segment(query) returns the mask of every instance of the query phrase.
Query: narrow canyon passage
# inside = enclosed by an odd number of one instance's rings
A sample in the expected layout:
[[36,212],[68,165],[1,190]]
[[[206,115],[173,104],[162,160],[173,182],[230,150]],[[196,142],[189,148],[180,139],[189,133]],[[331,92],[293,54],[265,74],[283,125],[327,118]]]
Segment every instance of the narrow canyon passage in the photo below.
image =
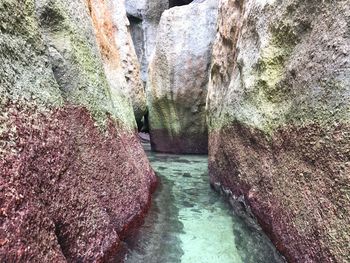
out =
[[260,232],[252,226],[248,226],[241,218],[232,215],[232,210],[224,198],[210,188],[207,165],[208,161],[206,155],[171,155],[151,152],[149,145],[144,145],[151,163],[159,178],[160,184],[153,198],[153,202],[149,213],[142,228],[131,236],[127,241],[128,251],[125,256],[125,263],[174,263],[178,262],[189,263],[265,263],[284,262],[277,253],[270,241]]
[[326,1],[272,0],[0,0],[0,263],[52,262],[57,263],[277,263],[350,263],[350,0]]

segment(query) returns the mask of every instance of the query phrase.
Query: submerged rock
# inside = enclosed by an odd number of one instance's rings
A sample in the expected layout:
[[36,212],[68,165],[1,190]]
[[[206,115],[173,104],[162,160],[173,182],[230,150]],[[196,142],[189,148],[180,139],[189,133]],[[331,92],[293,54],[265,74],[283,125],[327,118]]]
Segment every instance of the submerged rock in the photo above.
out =
[[349,262],[350,213],[348,196],[350,183],[350,69],[350,39],[349,28],[350,8],[349,1],[250,1],[222,0],[219,9],[219,30],[214,47],[208,96],[209,126],[209,170],[212,184],[220,184],[237,196],[243,195],[259,222],[278,248],[290,262]]
[[152,149],[163,152],[184,153],[207,153],[207,128],[205,110],[205,103],[207,92],[208,77],[211,59],[212,44],[215,37],[217,10],[217,0],[194,3],[184,6],[172,8],[164,12],[160,23],[155,53],[149,67],[149,77],[147,85],[147,97],[149,109],[149,120]]
[[[119,244],[131,228],[139,225],[149,205],[150,195],[156,179],[135,133],[135,123],[130,99],[121,91],[125,82],[121,79],[112,88],[106,75],[87,6],[83,1],[45,1],[13,1],[5,0],[0,2],[0,98],[0,262],[110,262],[116,258]],[[114,53],[109,53],[107,67],[119,64]],[[117,76],[122,76],[123,68],[114,67]],[[113,47],[108,44],[107,50],[114,51]]]

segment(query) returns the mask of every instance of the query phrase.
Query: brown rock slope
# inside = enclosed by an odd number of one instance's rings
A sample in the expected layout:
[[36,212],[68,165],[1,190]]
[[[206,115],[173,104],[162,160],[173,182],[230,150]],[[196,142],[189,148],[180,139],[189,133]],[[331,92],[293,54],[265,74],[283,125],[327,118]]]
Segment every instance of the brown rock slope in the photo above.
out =
[[214,54],[208,98],[209,124],[209,168],[212,183],[228,189],[236,196],[242,196],[251,207],[253,213],[278,248],[290,262],[350,262],[350,246],[350,108],[350,30],[350,1],[302,1],[298,0],[268,1],[249,0],[245,1],[223,0],[219,6],[219,30],[214,48]]
[[83,1],[15,1],[5,0],[0,2],[0,68],[0,235],[0,262],[109,262],[115,259],[120,240],[127,234],[129,229],[139,225],[149,205],[150,193],[156,182],[154,174],[135,134],[134,117],[129,99],[111,88],[106,77],[87,7]]

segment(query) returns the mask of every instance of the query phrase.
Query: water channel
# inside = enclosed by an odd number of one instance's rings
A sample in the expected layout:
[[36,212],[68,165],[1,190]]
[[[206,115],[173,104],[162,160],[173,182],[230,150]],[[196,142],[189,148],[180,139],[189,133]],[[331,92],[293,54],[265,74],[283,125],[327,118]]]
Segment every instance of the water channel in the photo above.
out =
[[234,215],[231,208],[221,195],[210,188],[209,183],[207,164],[207,156],[187,155],[174,155],[151,153],[149,145],[144,146],[152,165],[158,176],[160,181],[159,187],[153,197],[152,206],[142,228],[126,241],[128,250],[124,261],[128,263],[240,263],[267,263],[284,262],[265,235],[253,227],[248,225],[238,216]]

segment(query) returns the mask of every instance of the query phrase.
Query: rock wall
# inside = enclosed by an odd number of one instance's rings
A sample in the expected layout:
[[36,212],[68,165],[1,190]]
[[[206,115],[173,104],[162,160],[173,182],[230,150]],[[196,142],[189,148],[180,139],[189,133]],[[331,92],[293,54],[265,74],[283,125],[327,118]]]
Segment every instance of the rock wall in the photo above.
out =
[[169,8],[169,0],[125,0],[125,4],[127,13],[129,17],[130,25],[130,29],[133,37],[133,41],[136,47],[137,54],[141,65],[141,76],[142,80],[146,83],[148,76],[148,67],[150,58],[155,49],[158,27],[161,17],[162,13]]
[[[122,91],[127,88],[117,50],[112,42],[105,43],[103,37],[107,33],[97,26],[95,31],[89,14],[94,11],[89,2],[57,0],[20,1],[2,0],[0,4],[0,94],[0,262],[115,262],[120,242],[130,230],[140,223],[149,205],[150,194],[157,180],[135,134],[135,122],[130,100]],[[111,72],[116,72],[116,82],[112,86]]]
[[163,13],[159,27],[156,49],[149,66],[149,77],[146,90],[149,112],[149,120],[152,149],[156,151],[178,153],[207,153],[208,139],[205,109],[209,71],[211,59],[211,52],[216,30],[217,0],[208,0],[201,3],[192,3],[188,5],[171,8]]
[[121,92],[126,96],[131,98],[131,100],[136,120],[139,127],[143,116],[147,113],[146,99],[143,85],[140,73],[140,65],[137,58],[129,29],[129,22],[126,16],[125,5],[124,0],[111,0],[107,1],[95,0],[88,0],[89,9],[93,22],[98,42],[101,50],[105,68],[106,75],[113,90]]
[[214,47],[208,98],[209,147],[209,168],[212,184],[223,187],[235,196],[242,196],[259,222],[279,249],[290,262],[349,262],[350,212],[349,206],[350,178],[350,36],[349,32],[350,10],[350,1],[316,1],[286,0],[281,1],[233,0],[222,0],[219,9],[219,27]]

